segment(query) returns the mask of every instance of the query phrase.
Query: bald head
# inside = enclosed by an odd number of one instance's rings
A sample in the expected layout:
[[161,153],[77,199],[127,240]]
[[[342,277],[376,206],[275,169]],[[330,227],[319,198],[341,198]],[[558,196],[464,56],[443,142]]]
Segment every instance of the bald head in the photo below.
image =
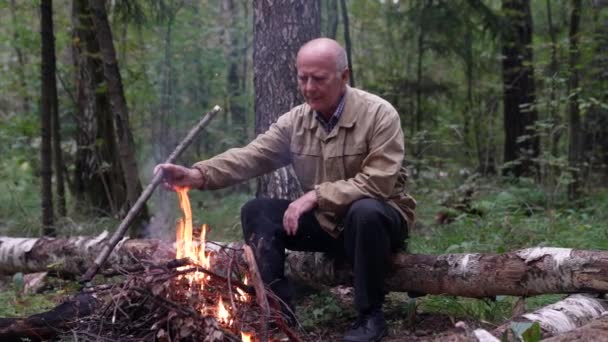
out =
[[335,40],[324,38],[318,38],[310,41],[300,48],[297,57],[296,65],[298,74],[298,86],[303,96],[310,107],[317,112],[328,118],[333,114],[346,90],[349,77],[349,70],[347,66],[346,52]]
[[334,61],[336,72],[341,73],[348,67],[347,56],[345,49],[335,40],[327,38],[317,38],[305,43],[300,49],[297,55],[297,60],[300,61],[300,59],[320,58],[322,59]]

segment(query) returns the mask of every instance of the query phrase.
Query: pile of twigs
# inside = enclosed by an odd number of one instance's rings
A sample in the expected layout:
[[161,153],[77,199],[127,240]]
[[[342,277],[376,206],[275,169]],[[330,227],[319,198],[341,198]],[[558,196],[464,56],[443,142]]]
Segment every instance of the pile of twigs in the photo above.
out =
[[[212,256],[213,264],[211,271],[193,263],[188,259],[182,259],[161,263],[150,263],[142,262],[135,268],[119,270],[121,274],[117,283],[100,285],[85,290],[96,295],[102,301],[94,314],[81,321],[72,333],[78,340],[163,341],[242,341],[241,333],[246,332],[256,336],[255,340],[266,340],[269,335],[282,333],[297,341],[295,334],[284,324],[277,304],[271,305],[276,299],[270,299],[270,304],[265,311],[259,304],[254,287],[244,284],[242,280],[247,273],[248,279],[255,279],[255,275],[251,275],[251,267],[243,257],[243,250],[223,246]],[[218,318],[218,303],[221,300],[230,317],[225,319]],[[188,275],[195,275],[200,278],[204,278],[204,282],[189,279]],[[275,331],[267,331],[269,322],[274,322]]]

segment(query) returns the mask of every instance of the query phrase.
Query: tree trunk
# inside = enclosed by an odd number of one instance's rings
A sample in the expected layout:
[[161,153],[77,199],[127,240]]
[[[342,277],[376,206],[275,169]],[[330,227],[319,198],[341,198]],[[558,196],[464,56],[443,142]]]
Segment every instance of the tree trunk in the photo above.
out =
[[[586,81],[591,84],[586,87],[600,103],[608,103],[608,95],[606,91],[606,85],[608,81],[608,58],[604,57],[608,55],[608,18],[601,14],[606,12],[608,5],[608,1],[592,1],[593,9],[593,56],[591,62],[591,70],[587,72],[591,77]],[[585,126],[584,150],[587,158],[586,159],[592,166],[603,170],[605,177],[607,169],[603,166],[608,164],[608,109],[603,107],[598,103],[592,105],[584,116]]]
[[[386,279],[386,288],[390,291],[411,291],[430,294],[441,294],[477,298],[490,297],[498,295],[526,296],[553,293],[606,292],[608,288],[608,251],[588,251],[559,248],[537,247],[501,254],[463,254],[423,255],[400,253],[393,257],[393,273]],[[329,260],[319,253],[290,252],[287,258],[287,273],[297,280],[326,285],[352,284],[352,273],[338,261]]]
[[225,42],[225,53],[228,64],[227,81],[228,107],[226,112],[230,113],[231,122],[231,126],[230,130],[236,133],[237,143],[240,145],[246,143],[246,111],[243,98],[244,92],[241,80],[244,76],[239,74],[239,66],[243,63],[245,50],[245,44],[239,39],[238,24],[238,11],[234,0],[223,0],[222,4],[224,16],[224,21],[226,25],[224,30]]
[[583,152],[582,147],[582,142],[581,121],[579,107],[579,75],[578,66],[580,53],[579,50],[579,32],[581,8],[581,0],[572,0],[572,7],[570,20],[569,39],[569,69],[568,92],[569,132],[570,138],[569,142],[568,159],[570,169],[573,174],[573,181],[568,186],[568,199],[574,200],[580,197],[581,185],[582,180],[581,178],[582,156]]
[[[67,238],[22,238],[0,237],[0,274],[12,274],[17,272],[30,273],[45,271],[53,272],[62,276],[71,277],[82,275],[94,261],[110,238],[108,232],[104,232],[98,236],[88,237],[79,236]],[[143,260],[169,260],[175,258],[175,251],[171,244],[156,239],[129,239],[125,238],[114,248],[107,261],[106,265],[123,266],[132,265],[137,262],[135,258]]]
[[[116,58],[116,54],[111,31],[105,7],[105,1],[101,0],[89,0],[89,4],[92,11],[97,40],[99,45],[103,63],[104,76],[108,89],[108,93],[114,116],[118,142],[119,154],[123,171],[125,176],[127,195],[127,203],[129,207],[133,205],[141,194],[142,188],[139,178],[138,168],[135,156],[135,150],[134,141],[129,122],[129,115],[121,78]],[[137,236],[142,233],[143,223],[148,220],[147,206],[144,206],[137,221],[133,226],[132,235]],[[125,213],[129,210],[124,209]]]
[[90,208],[98,214],[104,214],[108,216],[120,215],[119,210],[126,205],[126,184],[119,157],[115,130],[107,92],[104,80],[102,62],[99,56],[100,52],[93,25],[90,8],[87,0],[74,0],[72,4],[73,42],[73,56],[75,68],[76,100],[77,109],[76,116],[76,141],[77,145],[74,176],[74,190],[78,208]]
[[[528,296],[553,293],[608,292],[608,252],[539,247],[498,254],[466,254],[422,255],[398,253],[393,258],[393,272],[386,280],[386,290],[400,292],[411,291],[430,294],[440,294],[478,298],[491,297],[499,295]],[[49,271],[49,263],[53,264],[51,271],[67,275],[79,275],[85,272],[105,244],[108,237],[106,232],[97,237],[47,238],[39,239],[0,237],[0,274],[10,274],[20,271],[26,273]],[[287,257],[286,273],[296,281],[333,286],[341,284],[352,285],[352,275],[348,266],[341,262],[330,259],[319,253],[290,252]],[[165,261],[175,258],[175,250],[170,243],[152,239],[124,239],[111,253],[108,265],[123,267],[139,263],[134,259]],[[218,244],[207,243],[206,249],[218,251]],[[232,243],[229,248],[239,248],[239,243]],[[217,258],[223,253],[216,253]]]
[[530,8],[530,0],[502,0],[502,10],[507,24],[502,33],[502,50],[503,56],[502,69],[504,100],[504,125],[505,135],[504,150],[505,174],[510,174],[517,177],[524,176],[533,176],[537,174],[537,166],[533,159],[539,156],[540,145],[539,138],[533,126],[538,118],[537,110],[533,107],[535,100],[535,93],[532,42],[532,20]]
[[558,127],[561,121],[558,113],[557,94],[557,74],[558,70],[557,49],[557,39],[553,21],[551,2],[551,0],[546,0],[547,20],[548,30],[551,42],[551,58],[549,66],[550,82],[549,111],[549,115],[551,119],[550,146],[551,156],[558,157],[558,146],[561,135],[560,131]]
[[579,294],[575,294],[555,303],[539,309],[533,312],[523,314],[504,323],[492,331],[493,336],[502,336],[504,332],[510,329],[511,324],[517,322],[527,322],[531,323],[538,322],[542,330],[543,338],[559,335],[575,329],[584,325],[600,317],[608,308],[608,303],[604,300],[587,295]]
[[51,117],[52,125],[52,130],[53,152],[52,152],[55,171],[56,200],[57,210],[58,217],[67,217],[66,206],[64,170],[65,170],[61,145],[61,126],[59,113],[56,83],[55,84],[52,97],[53,101],[52,119]]
[[53,9],[52,0],[41,0],[40,5],[41,35],[42,47],[41,52],[42,54],[41,61],[41,168],[40,172],[41,176],[42,226],[44,235],[51,236],[55,234],[54,221],[52,184],[52,121],[54,106],[53,94],[56,96],[55,59],[53,24]]
[[339,20],[338,7],[338,0],[325,0],[326,8],[326,17],[325,34],[327,38],[336,39],[338,27]]
[[608,315],[604,315],[604,316],[581,327],[560,335],[550,338],[543,340],[543,342],[560,342],[583,341],[608,341]]
[[[320,10],[318,1],[296,0],[254,0],[253,4],[254,14],[254,48],[253,52],[254,68],[255,107],[256,119],[255,125],[257,134],[265,132],[278,117],[302,101],[298,93],[295,60],[298,49],[306,42],[320,35]],[[301,193],[300,186],[295,177],[292,168],[288,167],[258,178],[257,196],[292,199],[299,197]]]
[[354,71],[352,63],[352,45],[350,37],[350,25],[346,0],[341,0],[341,8],[343,24],[344,33],[345,47],[347,54],[348,66],[350,71],[349,74],[349,83],[351,87],[355,87],[355,82]]

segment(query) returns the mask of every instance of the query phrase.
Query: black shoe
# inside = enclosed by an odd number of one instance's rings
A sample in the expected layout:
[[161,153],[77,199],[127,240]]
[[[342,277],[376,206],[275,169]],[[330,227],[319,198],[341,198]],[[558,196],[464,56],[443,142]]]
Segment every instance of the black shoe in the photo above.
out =
[[356,322],[352,326],[350,330],[345,333],[343,340],[345,342],[375,342],[380,341],[383,337],[387,335],[388,331],[386,323],[383,314],[381,310],[376,310],[371,313],[366,315],[360,315]]

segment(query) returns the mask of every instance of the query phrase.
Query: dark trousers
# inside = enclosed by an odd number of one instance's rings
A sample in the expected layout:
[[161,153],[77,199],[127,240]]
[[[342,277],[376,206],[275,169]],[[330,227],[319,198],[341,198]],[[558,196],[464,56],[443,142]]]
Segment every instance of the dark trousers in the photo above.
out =
[[385,296],[384,279],[389,269],[391,252],[402,247],[406,236],[406,231],[403,219],[397,210],[380,200],[366,198],[353,202],[343,219],[344,230],[337,239],[328,234],[320,225],[312,212],[305,213],[300,218],[296,235],[288,237],[283,228],[283,216],[290,202],[286,200],[272,199],[255,199],[246,203],[241,210],[241,218],[245,241],[254,251],[263,281],[286,303],[291,306],[292,292],[284,273],[285,250],[328,252],[336,256],[345,258],[354,268],[355,307],[359,313],[364,314],[381,306]]

